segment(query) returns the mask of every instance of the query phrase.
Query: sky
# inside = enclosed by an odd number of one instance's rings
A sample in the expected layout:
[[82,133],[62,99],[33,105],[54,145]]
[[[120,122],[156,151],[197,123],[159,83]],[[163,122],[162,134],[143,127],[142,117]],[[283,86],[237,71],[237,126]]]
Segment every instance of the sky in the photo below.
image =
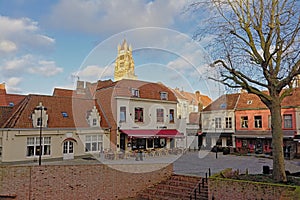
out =
[[161,82],[172,88],[178,88],[191,92],[198,91],[214,98],[222,93],[222,87],[206,78],[215,72],[207,66],[211,61],[209,56],[198,42],[191,39],[199,23],[199,15],[185,11],[190,3],[186,0],[127,0],[121,1],[115,0],[0,0],[0,83],[5,83],[8,93],[29,94],[42,94],[51,95],[54,88],[74,89],[77,80],[93,82],[100,80],[113,79],[114,61],[117,55],[117,46],[125,39],[133,47],[133,56],[135,63],[135,72],[139,80],[154,82]]

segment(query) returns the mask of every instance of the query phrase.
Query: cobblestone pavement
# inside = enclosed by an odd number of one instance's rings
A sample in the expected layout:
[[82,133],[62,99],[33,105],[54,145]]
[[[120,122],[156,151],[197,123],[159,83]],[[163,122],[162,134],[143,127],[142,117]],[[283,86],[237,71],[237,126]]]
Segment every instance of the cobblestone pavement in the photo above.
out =
[[[196,175],[205,176],[205,173],[208,173],[208,169],[210,168],[212,174],[216,173],[222,170],[227,168],[238,169],[241,173],[245,173],[247,169],[249,173],[254,174],[262,173],[263,166],[266,165],[272,168],[272,159],[265,157],[262,155],[247,155],[243,156],[229,155],[224,155],[219,152],[216,159],[216,153],[211,152],[204,154],[207,156],[201,156],[201,151],[200,153],[196,152],[191,152],[179,158],[174,164],[174,173]],[[296,172],[300,172],[300,160],[294,159],[296,160],[286,160],[285,162],[286,166],[286,170],[292,173]]]
[[[149,166],[153,164],[164,164],[173,163],[174,169],[174,173],[181,174],[197,175],[204,176],[210,169],[212,174],[216,173],[222,170],[228,168],[237,169],[243,174],[247,169],[249,173],[253,174],[262,173],[263,166],[267,165],[272,169],[272,159],[264,156],[265,155],[246,155],[242,156],[232,155],[224,155],[221,153],[216,154],[216,153],[205,151],[199,151],[194,152],[188,152],[182,155],[167,155],[156,157],[144,157],[142,161],[141,160],[137,161],[133,158],[114,160],[108,160],[98,156],[91,156],[84,158],[78,158],[71,160],[46,161],[42,161],[42,165],[66,165],[89,164],[106,164],[113,167],[119,165],[140,165]],[[300,172],[300,159],[294,159],[292,160],[285,160],[286,170],[292,173],[296,172]],[[37,163],[25,163],[23,164],[17,164],[20,165],[37,165]]]

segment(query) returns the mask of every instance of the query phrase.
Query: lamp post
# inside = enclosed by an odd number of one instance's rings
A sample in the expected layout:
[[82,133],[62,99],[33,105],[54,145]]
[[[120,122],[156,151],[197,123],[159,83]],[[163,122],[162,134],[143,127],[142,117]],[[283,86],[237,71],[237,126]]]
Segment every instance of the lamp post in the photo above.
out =
[[48,109],[43,106],[42,107],[42,103],[40,101],[40,105],[35,108],[35,110],[40,110],[40,120],[36,122],[40,122],[36,124],[39,125],[40,134],[39,135],[39,165],[41,165],[42,148],[42,134],[43,118],[43,110],[47,110]]

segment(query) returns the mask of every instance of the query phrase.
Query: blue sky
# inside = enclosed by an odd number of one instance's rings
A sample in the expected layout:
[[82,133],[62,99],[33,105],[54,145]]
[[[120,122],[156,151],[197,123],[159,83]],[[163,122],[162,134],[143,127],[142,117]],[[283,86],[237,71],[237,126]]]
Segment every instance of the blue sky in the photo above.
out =
[[152,1],[140,0],[127,0],[123,1],[113,0],[25,0],[0,0],[0,82],[5,82],[8,93],[15,93],[26,94],[31,93],[52,94],[54,87],[67,88],[73,89],[77,79],[94,82],[100,79],[113,79],[114,60],[117,54],[117,47],[125,38],[132,46],[136,69],[136,74],[140,80],[156,82],[161,82],[172,88],[177,87],[189,91],[199,90],[203,93],[212,96],[218,96],[220,92],[220,86],[207,80],[207,75],[215,72],[207,68],[210,59],[201,46],[190,38],[196,30],[199,22],[199,16],[184,12],[189,2],[185,0],[156,0]]

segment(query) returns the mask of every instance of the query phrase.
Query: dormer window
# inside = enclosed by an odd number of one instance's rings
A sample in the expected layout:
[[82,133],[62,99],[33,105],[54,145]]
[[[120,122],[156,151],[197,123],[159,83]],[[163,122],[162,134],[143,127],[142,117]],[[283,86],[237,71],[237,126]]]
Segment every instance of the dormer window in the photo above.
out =
[[66,112],[61,112],[61,113],[63,117],[63,118],[67,118],[68,117],[68,113]]
[[221,109],[225,109],[227,107],[226,103],[222,103],[220,106]]
[[89,126],[94,127],[99,127],[100,125],[101,118],[97,109],[95,105],[92,110],[88,111],[87,118],[87,119]]
[[166,92],[160,92],[160,96],[161,100],[168,100],[168,93]]
[[132,96],[135,97],[140,97],[139,92],[139,90],[134,88],[132,88],[131,93],[132,91]]

